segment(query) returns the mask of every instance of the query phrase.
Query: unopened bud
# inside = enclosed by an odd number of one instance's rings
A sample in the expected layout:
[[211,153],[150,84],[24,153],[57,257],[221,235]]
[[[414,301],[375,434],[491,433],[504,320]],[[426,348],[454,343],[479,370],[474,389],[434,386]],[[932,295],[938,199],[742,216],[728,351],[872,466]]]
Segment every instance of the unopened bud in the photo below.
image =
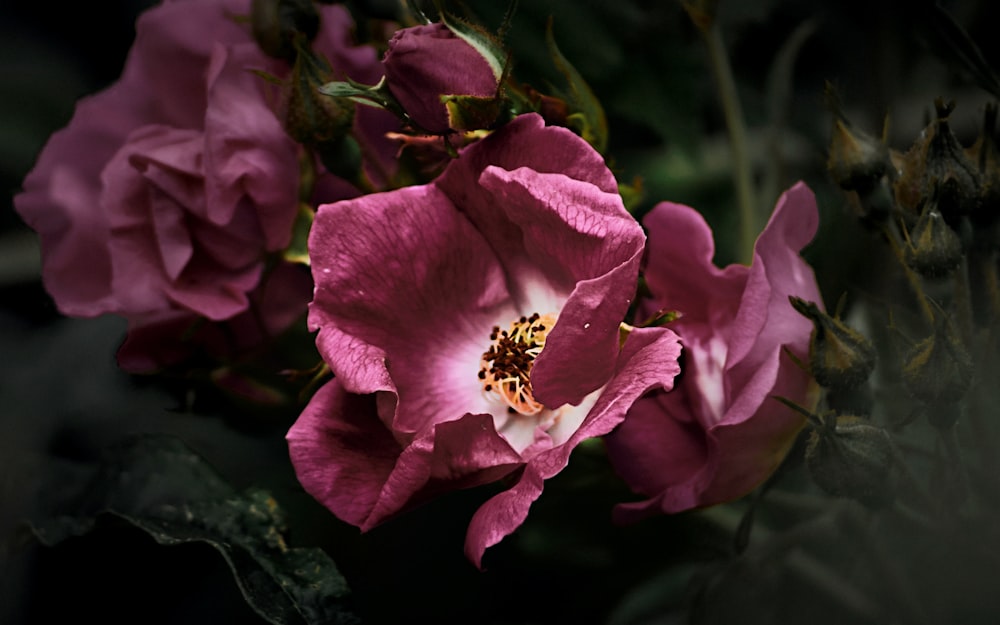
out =
[[894,499],[894,479],[895,456],[893,444],[889,435],[885,430],[855,416],[826,417],[823,424],[810,433],[805,455],[807,467],[812,478],[819,487],[832,495],[851,498],[873,508],[884,506]]
[[327,143],[341,138],[350,132],[356,107],[350,100],[320,93],[319,89],[329,78],[321,60],[308,53],[299,53],[296,58],[290,77],[285,86],[286,99],[284,113],[284,126],[286,131],[295,141],[307,145],[315,145]]
[[293,62],[296,55],[294,40],[299,36],[304,36],[307,41],[312,41],[318,32],[320,23],[318,11],[311,0],[253,0],[251,8],[251,27],[255,39],[262,50],[271,57]]
[[905,256],[906,264],[925,277],[940,277],[951,273],[961,262],[963,254],[962,244],[959,235],[946,223],[937,206],[937,192],[935,196],[925,205],[921,214],[910,234]]
[[810,339],[809,364],[810,371],[817,383],[824,387],[841,389],[857,387],[867,380],[874,368],[877,359],[875,347],[867,338],[838,319],[819,309],[818,305],[790,295],[789,300],[797,311],[811,320],[814,326]]
[[934,333],[914,345],[905,356],[902,371],[903,382],[912,395],[931,406],[930,420],[936,427],[948,427],[954,423],[957,413],[950,408],[964,396],[972,382],[973,368],[972,359],[947,316],[942,313],[938,317]]

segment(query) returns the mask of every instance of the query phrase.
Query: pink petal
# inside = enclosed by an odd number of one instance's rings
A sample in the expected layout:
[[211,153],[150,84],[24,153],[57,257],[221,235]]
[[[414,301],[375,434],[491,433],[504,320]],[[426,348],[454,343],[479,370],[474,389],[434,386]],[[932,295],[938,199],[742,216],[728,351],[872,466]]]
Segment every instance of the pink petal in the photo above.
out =
[[[615,507],[615,521],[630,522],[654,512],[685,509],[696,506],[699,502],[701,493],[712,479],[716,446],[702,425],[675,413],[685,407],[684,396],[688,394],[682,384],[667,393],[657,393],[637,401],[630,409],[624,423],[606,436],[608,454],[617,473],[638,493],[651,499],[642,502],[622,504]],[[671,402],[662,401],[669,395]]]
[[[808,404],[809,378],[785,353],[786,348],[805,359],[811,325],[787,303],[791,293],[819,302],[820,296],[812,271],[798,253],[815,234],[819,217],[811,191],[800,183],[782,195],[771,219],[756,242],[752,267],[733,265],[721,270],[711,263],[713,249],[707,224],[690,208],[660,203],[646,219],[650,237],[647,279],[660,307],[679,308],[684,315],[670,326],[683,336],[689,350],[684,380],[677,390],[644,401],[615,433],[608,437],[609,454],[617,470],[637,491],[651,499],[618,507],[618,519],[630,521],[658,509],[668,513],[729,500],[747,493],[774,471],[803,423],[801,417],[771,398],[776,394]],[[676,442],[683,433],[699,453],[664,452],[668,439]]]
[[500,541],[523,523],[530,506],[541,493],[543,481],[558,473],[566,466],[571,452],[585,438],[602,436],[611,431],[623,421],[628,410],[642,395],[654,389],[670,390],[673,386],[674,378],[680,371],[678,360],[681,349],[677,335],[665,328],[634,329],[630,334],[618,357],[614,375],[581,425],[565,443],[541,454],[530,460],[516,485],[484,503],[473,517],[468,530],[465,547],[466,555],[477,567],[481,567],[482,557],[486,549]]
[[347,393],[336,379],[318,389],[287,435],[291,459],[300,482],[307,492],[334,512],[339,518],[358,526],[365,524],[376,504],[402,450],[391,434],[375,416],[374,396]]
[[603,157],[581,138],[566,128],[547,126],[539,115],[533,113],[520,115],[497,131],[464,149],[459,156],[435,182],[461,210],[467,213],[479,231],[490,235],[497,234],[498,240],[510,240],[509,230],[515,226],[509,223],[496,211],[489,198],[478,192],[478,183],[481,173],[491,165],[509,171],[524,167],[539,173],[558,173],[572,179],[590,183],[605,193],[617,193],[618,183],[605,164]]
[[298,188],[299,166],[297,146],[288,136],[265,99],[266,85],[261,77],[248,70],[266,67],[255,44],[248,42],[228,49],[218,45],[214,48],[208,72],[208,105],[205,115],[205,173],[208,213],[207,218],[220,226],[231,222],[237,209],[248,210],[240,204],[250,201],[264,237],[266,250],[283,249],[290,241],[292,225],[298,213]]
[[563,306],[558,321],[532,371],[533,386],[537,399],[550,406],[578,403],[586,395],[600,386],[610,377],[618,348],[618,329],[633,298],[645,238],[641,228],[627,213],[618,194],[606,193],[587,182],[578,181],[559,174],[541,174],[522,167],[511,172],[489,166],[480,178],[481,187],[492,195],[492,204],[500,207],[510,223],[519,225],[521,230],[516,239],[505,241],[491,240],[492,246],[505,251],[501,257],[507,266],[515,295],[527,292],[517,281],[520,263],[541,269],[548,284],[570,295]]
[[642,219],[648,233],[645,278],[657,300],[656,307],[663,306],[680,312],[684,323],[703,323],[716,328],[728,323],[735,313],[733,304],[741,295],[749,268],[741,265],[731,265],[724,269],[717,268],[712,261],[715,252],[711,229],[699,213],[687,206],[665,202],[660,202]]
[[404,510],[420,504],[443,491],[470,487],[495,481],[522,465],[520,458],[492,428],[492,418],[488,415],[470,415],[458,421],[439,424],[405,447],[400,445],[377,417],[374,396],[347,394],[335,379],[317,392],[287,435],[292,461],[303,487],[340,518],[366,531]]
[[316,289],[309,317],[310,327],[319,329],[317,343],[321,353],[350,392],[367,393],[383,390],[400,393],[396,427],[412,433],[426,426],[431,419],[454,419],[482,404],[482,390],[477,375],[479,357],[489,346],[489,332],[499,313],[513,315],[502,272],[491,249],[444,195],[433,187],[417,186],[320,206],[309,241]]
[[206,104],[206,93],[204,72],[213,46],[217,43],[247,42],[248,30],[231,18],[232,15],[245,14],[249,7],[244,0],[223,0],[218,2],[169,2],[161,4],[140,15],[136,25],[136,38],[127,60],[124,75],[127,80],[134,76],[148,84],[144,119],[155,119],[178,128],[201,128]]

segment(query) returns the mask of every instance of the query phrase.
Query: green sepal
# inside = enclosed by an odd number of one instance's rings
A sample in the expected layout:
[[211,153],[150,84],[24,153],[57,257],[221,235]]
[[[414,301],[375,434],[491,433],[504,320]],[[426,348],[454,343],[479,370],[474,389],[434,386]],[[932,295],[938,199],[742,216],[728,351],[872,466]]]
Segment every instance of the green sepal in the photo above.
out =
[[457,131],[470,131],[484,129],[490,129],[509,120],[510,116],[508,103],[504,98],[493,96],[453,95],[443,95],[441,99],[447,109],[450,128]]
[[567,118],[569,127],[579,134],[599,152],[603,154],[607,147],[608,127],[604,109],[595,95],[580,73],[569,62],[562,54],[555,41],[551,17],[546,24],[546,43],[551,57],[556,68],[566,81],[564,88],[559,91],[558,95],[565,100],[572,112]]
[[339,177],[357,184],[361,182],[363,159],[360,146],[352,136],[343,136],[330,141],[319,143],[313,147],[327,171]]
[[681,312],[674,310],[665,308],[661,308],[637,326],[645,328],[652,327],[660,327],[668,324],[676,320],[681,317]]
[[315,215],[315,211],[305,202],[299,204],[298,214],[293,224],[292,236],[290,244],[283,253],[283,258],[289,262],[307,265],[311,264],[308,249],[308,238]]
[[618,187],[619,193],[622,198],[624,206],[629,213],[634,215],[636,211],[642,203],[646,195],[641,178],[636,177],[631,184],[623,183],[619,183]]
[[129,438],[109,448],[95,477],[70,513],[54,513],[31,523],[31,531],[42,544],[52,547],[71,538],[85,535],[98,526],[99,521],[116,519],[147,533],[156,543],[166,546],[199,543],[210,545],[223,557],[248,605],[268,622],[276,625],[329,624],[355,625],[361,621],[347,604],[351,592],[335,564],[320,548],[291,548],[286,541],[287,529],[283,514],[273,497],[264,490],[253,488],[237,493],[203,458],[173,436],[146,434]]

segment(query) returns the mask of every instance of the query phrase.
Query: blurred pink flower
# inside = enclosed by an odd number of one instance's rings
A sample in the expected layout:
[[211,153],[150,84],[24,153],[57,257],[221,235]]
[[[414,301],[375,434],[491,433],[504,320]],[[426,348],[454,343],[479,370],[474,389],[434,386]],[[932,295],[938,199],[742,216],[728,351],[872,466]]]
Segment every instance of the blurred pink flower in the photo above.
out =
[[643,231],[624,208],[613,176],[591,146],[564,128],[546,127],[538,115],[522,116],[466,150],[432,183],[320,206],[310,241],[316,292],[308,317],[320,351],[335,375],[312,399],[288,435],[292,460],[303,487],[342,519],[366,530],[438,494],[508,478],[513,486],[487,501],[471,519],[465,553],[479,567],[484,550],[517,529],[543,488],[543,481],[559,472],[580,440],[605,434],[622,420],[629,405],[650,388],[669,388],[678,371],[676,335],[664,328],[634,330],[622,346],[618,330],[633,298],[644,241]]
[[431,133],[445,133],[450,127],[446,106],[441,100],[441,96],[456,95],[487,97],[496,95],[499,81],[485,57],[468,43],[454,34],[443,24],[438,23],[401,29],[390,40],[383,62],[387,85],[392,93],[417,124]]
[[798,252],[812,240],[819,221],[814,195],[802,182],[782,194],[771,218],[756,242],[752,266],[732,265],[720,270],[713,263],[714,246],[710,228],[693,208],[665,202],[659,204],[643,219],[649,235],[645,274],[653,299],[642,306],[640,318],[662,307],[678,311],[682,316],[670,324],[684,343],[683,375],[670,393],[654,393],[634,404],[623,424],[605,438],[613,466],[632,488],[648,499],[618,505],[615,518],[625,522],[658,512],[670,513],[731,500],[748,493],[775,470],[803,423],[803,418],[771,397],[775,394],[809,406],[810,376],[782,351],[787,349],[805,362],[812,324],[789,305],[789,295],[822,302],[812,270]]
[[[52,136],[14,201],[17,212],[41,237],[44,284],[63,314],[88,317],[111,312],[128,318],[132,327],[148,327],[150,318],[229,320],[249,310],[251,294],[261,281],[267,254],[282,251],[289,243],[298,209],[299,147],[287,136],[273,108],[277,101],[275,88],[250,70],[261,70],[277,76],[287,75],[289,67],[262,54],[245,24],[235,18],[250,11],[250,0],[167,1],[142,14],[137,23],[136,38],[119,80],[104,91],[81,100],[69,125]],[[377,79],[380,71],[375,49],[350,45],[350,15],[341,7],[323,7],[321,30],[314,45],[341,72],[360,79]],[[320,199],[330,201],[358,194],[351,185],[326,175],[319,186],[331,193]],[[304,314],[310,289],[303,289],[295,305]]]

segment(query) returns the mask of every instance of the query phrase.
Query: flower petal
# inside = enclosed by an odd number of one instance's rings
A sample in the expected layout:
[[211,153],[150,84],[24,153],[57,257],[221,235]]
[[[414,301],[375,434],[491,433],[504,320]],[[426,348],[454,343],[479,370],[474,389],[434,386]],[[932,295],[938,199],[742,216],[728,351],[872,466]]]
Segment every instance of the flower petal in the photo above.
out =
[[255,44],[249,43],[228,48],[217,45],[214,49],[208,71],[208,107],[204,113],[205,189],[209,221],[221,225],[231,222],[236,212],[249,197],[255,207],[266,249],[272,251],[281,249],[288,245],[294,220],[297,214],[299,166],[296,145],[289,137],[263,95],[248,97],[264,91],[263,79],[247,70],[261,64],[259,50]]
[[566,466],[571,452],[583,439],[605,435],[621,423],[630,407],[644,394],[654,389],[670,390],[673,386],[674,378],[680,371],[678,360],[681,348],[677,335],[665,328],[638,328],[631,332],[617,359],[615,373],[582,423],[564,443],[540,454],[529,461],[517,484],[484,503],[475,514],[470,524],[465,545],[466,555],[477,567],[481,567],[483,554],[487,548],[497,543],[523,523],[530,506],[541,493],[543,481],[558,473]]
[[[602,191],[590,183],[575,180],[564,175],[539,173],[526,168],[509,171],[489,166],[478,180],[510,222],[521,227],[517,239],[503,242],[493,239],[490,244],[505,251],[502,257],[511,280],[510,290],[523,301],[528,290],[517,282],[521,266],[540,268],[546,283],[568,295],[558,321],[532,371],[532,382],[537,400],[551,407],[574,404],[607,381],[613,369],[619,341],[618,330],[633,298],[645,237],[640,226],[625,210],[619,195]],[[524,312],[550,312],[530,306]]]
[[287,434],[290,456],[300,483],[312,496],[332,510],[341,519],[358,526],[364,524],[379,501],[384,486],[393,470],[401,449],[389,430],[375,417],[375,397],[348,393],[336,379],[318,389]]
[[334,379],[319,389],[287,435],[291,458],[303,487],[340,518],[366,531],[404,510],[417,506],[443,491],[471,487],[495,481],[521,466],[520,456],[494,431],[490,415],[469,415],[461,420],[440,424],[407,446],[402,447],[377,417],[374,396],[347,393]]
[[395,428],[414,433],[434,420],[459,418],[467,412],[487,412],[477,376],[480,356],[488,348],[490,328],[499,317],[514,315],[501,269],[492,251],[445,195],[432,186],[415,186],[320,207],[309,240],[316,290],[309,317],[310,327],[320,329],[316,344],[346,389],[363,394],[382,390],[400,393]]
[[[798,252],[815,234],[819,216],[811,191],[800,182],[782,195],[770,220],[756,242],[753,266],[714,267],[710,229],[693,209],[662,202],[645,219],[649,232],[649,258],[645,275],[656,300],[648,307],[678,308],[683,315],[670,325],[682,336],[688,351],[684,379],[675,391],[641,401],[619,429],[608,437],[609,456],[617,470],[635,490],[651,499],[617,507],[618,520],[633,520],[656,510],[670,513],[729,500],[747,493],[774,471],[802,426],[803,418],[771,398],[775,394],[808,404],[810,377],[785,354],[787,349],[803,360],[807,353],[811,323],[792,309],[787,297],[792,294],[821,301],[812,270]],[[666,451],[685,440],[693,452]]]

